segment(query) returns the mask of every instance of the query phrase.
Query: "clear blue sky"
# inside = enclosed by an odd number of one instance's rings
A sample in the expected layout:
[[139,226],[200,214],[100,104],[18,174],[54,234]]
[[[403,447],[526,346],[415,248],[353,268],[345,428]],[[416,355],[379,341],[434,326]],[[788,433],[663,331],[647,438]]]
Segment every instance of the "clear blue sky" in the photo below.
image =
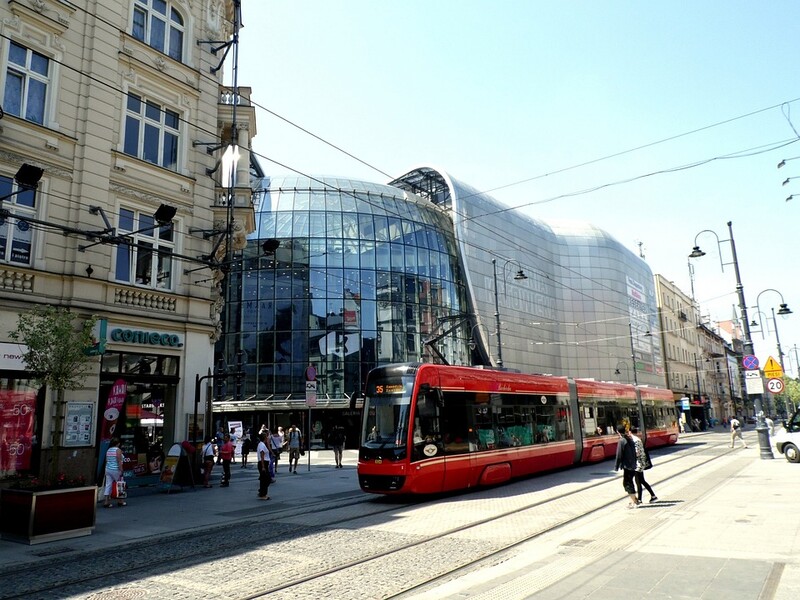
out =
[[[238,85],[252,87],[254,102],[354,155],[378,171],[335,150],[260,108],[254,148],[268,174],[336,175],[381,182],[422,164],[435,166],[515,207],[542,219],[584,219],[606,230],[637,253],[640,246],[650,267],[690,292],[687,257],[699,232],[710,228],[720,237],[724,263],[731,261],[726,222],[732,221],[747,305],[755,306],[759,292],[774,287],[796,313],[777,322],[787,367],[796,364],[792,345],[800,345],[800,280],[796,263],[800,250],[800,158],[777,170],[779,160],[800,155],[800,86],[795,82],[800,51],[800,2],[789,1],[622,2],[618,1],[546,2],[535,0],[404,0],[389,3],[372,0],[243,0]],[[702,233],[697,241],[709,255],[695,262],[695,291],[703,313],[713,320],[730,319],[736,299],[733,267],[721,271],[714,234]],[[758,358],[778,357],[771,323],[769,335],[753,331]],[[781,298],[767,291],[758,300],[768,319]],[[707,161],[693,168],[657,173]],[[600,186],[600,190],[563,197]],[[764,320],[751,308],[751,319]],[[751,152],[749,157],[721,158]],[[784,178],[799,177],[783,187]]]

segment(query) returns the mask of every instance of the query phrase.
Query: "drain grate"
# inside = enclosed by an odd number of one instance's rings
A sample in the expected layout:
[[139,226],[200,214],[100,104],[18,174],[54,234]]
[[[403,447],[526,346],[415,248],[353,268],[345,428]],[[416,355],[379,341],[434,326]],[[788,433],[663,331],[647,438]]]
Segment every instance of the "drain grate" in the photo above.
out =
[[582,547],[591,544],[595,540],[579,539],[573,539],[565,542],[560,545],[567,546]]

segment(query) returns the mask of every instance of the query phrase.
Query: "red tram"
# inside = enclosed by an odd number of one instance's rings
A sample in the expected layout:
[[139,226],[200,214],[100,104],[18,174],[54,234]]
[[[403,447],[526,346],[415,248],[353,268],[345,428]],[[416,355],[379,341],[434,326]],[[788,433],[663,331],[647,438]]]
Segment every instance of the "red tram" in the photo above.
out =
[[676,443],[679,435],[672,393],[668,390],[561,377],[531,375],[480,368],[425,364],[396,364],[372,369],[367,380],[358,465],[359,484],[365,492],[389,494],[428,494],[501,483],[517,477],[583,463],[600,461],[615,455],[618,437],[615,427],[623,422],[641,429],[648,448]]

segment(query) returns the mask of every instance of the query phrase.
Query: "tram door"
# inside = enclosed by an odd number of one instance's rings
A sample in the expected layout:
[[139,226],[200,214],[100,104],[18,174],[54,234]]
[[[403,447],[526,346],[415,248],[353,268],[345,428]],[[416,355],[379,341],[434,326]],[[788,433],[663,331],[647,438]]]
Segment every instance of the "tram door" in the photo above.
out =
[[445,392],[443,396],[441,419],[445,453],[443,486],[445,490],[466,488],[470,486],[471,474],[470,449],[474,444],[471,440],[471,435],[474,435],[470,413],[473,403],[469,395],[465,392]]

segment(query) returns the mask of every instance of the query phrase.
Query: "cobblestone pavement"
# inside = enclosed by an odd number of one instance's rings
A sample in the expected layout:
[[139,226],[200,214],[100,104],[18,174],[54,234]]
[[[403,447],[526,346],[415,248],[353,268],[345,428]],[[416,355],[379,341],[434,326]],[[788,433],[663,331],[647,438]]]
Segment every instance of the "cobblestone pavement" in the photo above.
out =
[[[148,536],[136,542],[31,564],[24,576],[2,581],[0,597],[5,598],[80,575],[84,583],[59,587],[58,598],[195,598],[223,595],[228,598],[243,598],[310,576],[306,583],[271,593],[269,598],[298,600],[308,598],[387,598],[465,564],[467,570],[406,595],[410,597],[463,598],[590,597],[620,597],[608,592],[627,592],[626,598],[645,596],[625,588],[626,576],[616,571],[626,565],[637,564],[637,588],[646,588],[647,597],[660,598],[653,590],[694,592],[701,581],[724,582],[737,580],[726,575],[744,566],[747,585],[737,583],[738,598],[747,598],[751,588],[763,589],[774,573],[774,563],[785,564],[783,589],[776,584],[776,594],[785,593],[797,569],[798,524],[788,530],[783,544],[762,540],[742,547],[741,540],[769,517],[745,500],[755,492],[765,509],[784,510],[781,494],[799,491],[797,485],[784,489],[783,480],[799,468],[782,460],[758,461],[757,449],[729,453],[725,444],[704,448],[701,441],[725,441],[722,435],[711,434],[653,454],[656,464],[648,478],[664,502],[633,511],[625,510],[620,481],[609,462],[554,473],[495,488],[414,503],[368,496],[355,504],[345,474],[320,467],[298,476],[279,475],[279,483],[269,492],[275,503],[242,502],[216,514],[226,521],[155,540]],[[313,576],[376,553],[412,543],[449,531],[457,533],[322,578]],[[539,536],[481,564],[470,565],[477,558],[531,536]],[[300,496],[301,485],[318,490],[325,486],[331,494]],[[699,527],[707,532],[687,547],[688,533]],[[468,525],[500,514],[506,517],[474,528]],[[339,487],[328,485],[330,477],[341,478]],[[550,532],[550,527],[567,521],[572,523]],[[210,490],[220,498],[229,490]],[[320,501],[325,510],[310,509]],[[738,520],[730,517],[744,506]],[[796,510],[793,523],[800,523]]]

